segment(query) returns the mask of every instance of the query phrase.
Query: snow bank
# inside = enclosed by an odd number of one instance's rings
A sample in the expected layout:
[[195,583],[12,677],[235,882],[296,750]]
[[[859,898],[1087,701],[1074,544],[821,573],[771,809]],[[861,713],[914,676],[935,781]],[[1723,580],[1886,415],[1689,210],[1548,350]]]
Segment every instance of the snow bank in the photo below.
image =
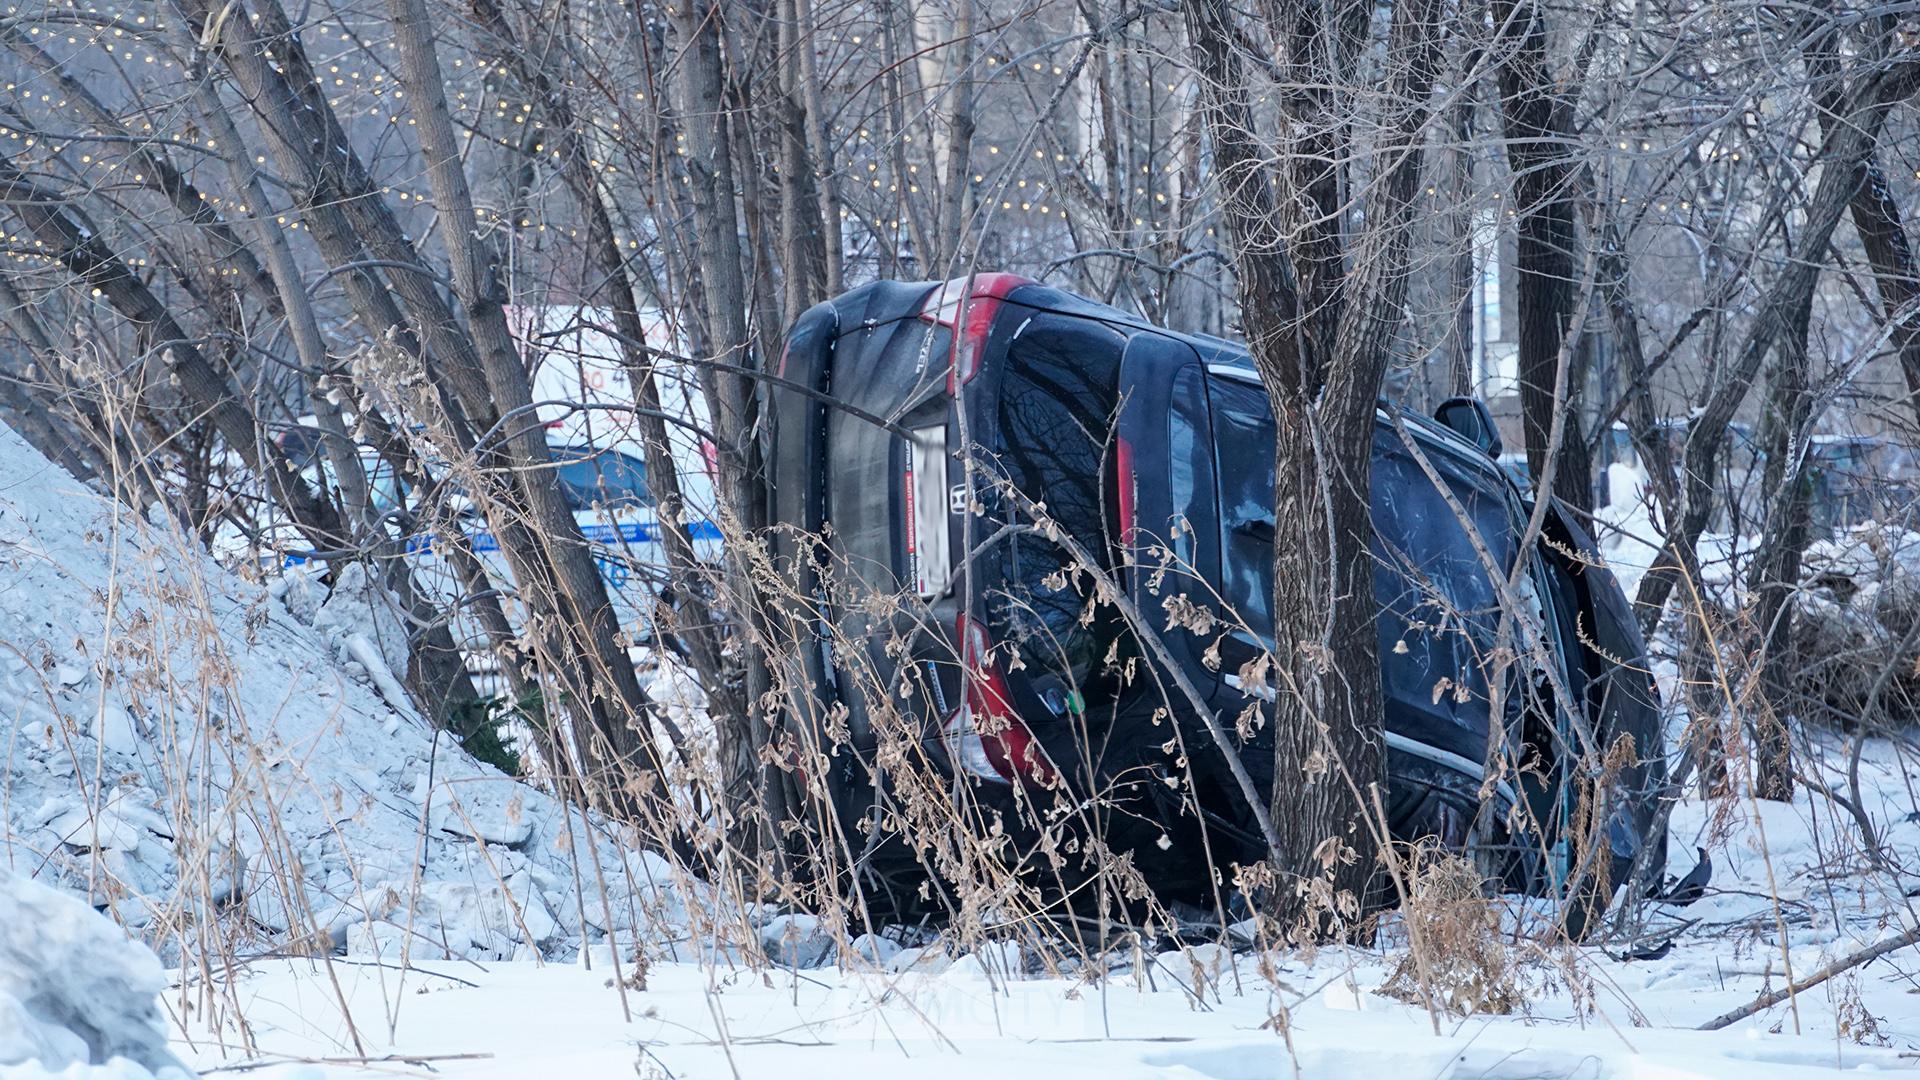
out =
[[1606,505],[1594,509],[1595,539],[1602,556],[1629,598],[1636,592],[1640,580],[1659,555],[1659,533],[1652,516],[1653,499],[1647,474],[1637,466],[1614,462],[1605,468],[1609,499]]
[[[373,1056],[372,1064],[251,1073],[266,1080],[375,1080],[391,1074],[390,1053],[431,1068],[443,1080],[537,1077],[840,1077],[910,1075],[914,1080],[1178,1078],[1184,1080],[1365,1077],[1533,1080],[1788,1080],[1912,1071],[1920,1015],[1913,989],[1920,948],[1897,951],[1716,1032],[1693,1029],[1795,979],[1914,926],[1913,878],[1866,862],[1847,814],[1804,784],[1791,805],[1737,796],[1682,800],[1671,819],[1676,875],[1705,847],[1717,869],[1701,900],[1687,907],[1651,902],[1635,911],[1628,936],[1578,947],[1539,946],[1502,934],[1527,999],[1515,1014],[1431,1017],[1420,1005],[1380,993],[1408,956],[1403,928],[1389,923],[1372,946],[1261,954],[1206,943],[1176,949],[1125,937],[1092,964],[1041,958],[1004,939],[965,954],[948,938],[906,948],[884,936],[852,943],[862,962],[804,970],[818,925],[804,916],[772,920],[760,930],[779,962],[764,970],[661,961],[615,974],[603,955],[585,967],[515,963],[431,966],[402,980],[368,967],[263,961],[236,986],[268,1059],[295,1062],[328,1056]],[[1857,763],[1856,791],[1892,866],[1920,867],[1920,835],[1904,742],[1868,739]],[[1844,741],[1812,732],[1800,768],[1836,790],[1856,768]],[[319,1016],[337,978],[358,1009],[357,1045],[342,1020]],[[1506,897],[1508,926],[1543,912],[1536,902]],[[229,1062],[204,1038],[193,1051],[208,1070]]]
[[1803,560],[1800,589],[1795,595],[1791,645],[1795,654],[1795,682],[1808,699],[1831,708],[1833,717],[1851,719],[1872,710],[1875,720],[1911,724],[1920,710],[1920,635],[1914,632],[1920,617],[1920,533],[1889,524],[1866,523],[1810,545]]
[[75,898],[0,868],[0,1080],[29,1080],[50,1075],[98,1080],[144,1080],[151,1077],[182,1079],[191,1075],[169,1050],[155,997],[167,986],[160,964],[151,951],[127,940],[116,926]]
[[[182,946],[247,955],[267,947],[380,956],[487,958],[571,954],[586,942],[677,922],[692,888],[663,861],[628,848],[543,794],[473,761],[382,688],[405,663],[404,634],[367,581],[348,574],[331,597],[309,582],[285,603],[204,557],[165,520],[146,521],[90,493],[4,428],[0,430],[0,867],[76,891],[177,962]],[[591,861],[597,861],[614,904],[604,904]]]
[[[1655,513],[1655,497],[1646,471],[1638,466],[1615,462],[1606,467],[1609,503],[1594,510],[1594,536],[1602,557],[1629,599],[1637,593],[1641,580],[1659,558],[1664,531]],[[1701,535],[1696,550],[1700,576],[1697,586],[1705,599],[1731,612],[1745,602],[1744,583],[1737,572],[1749,564],[1760,538],[1750,534],[1737,535],[1709,530]],[[1682,599],[1689,593],[1683,588]]]

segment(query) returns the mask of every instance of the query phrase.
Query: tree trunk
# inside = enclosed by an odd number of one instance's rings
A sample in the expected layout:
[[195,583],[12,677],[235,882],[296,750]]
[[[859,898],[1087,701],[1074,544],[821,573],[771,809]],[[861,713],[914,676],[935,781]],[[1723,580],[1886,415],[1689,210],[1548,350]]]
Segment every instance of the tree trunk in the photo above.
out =
[[348,541],[332,505],[318,495],[290,465],[277,446],[264,437],[243,396],[227,382],[174,317],[142,281],[92,231],[72,219],[63,208],[66,200],[33,184],[8,156],[0,156],[0,203],[7,204],[25,228],[68,273],[95,291],[138,331],[145,346],[159,351],[171,379],[197,412],[207,416],[226,443],[255,469],[263,484],[312,545],[330,551]]
[[1748,589],[1754,600],[1754,631],[1759,640],[1757,677],[1763,707],[1752,723],[1756,796],[1790,803],[1794,787],[1789,724],[1793,711],[1789,646],[1793,617],[1791,598],[1799,583],[1801,561],[1811,536],[1809,486],[1810,438],[1815,420],[1809,384],[1808,330],[1813,299],[1810,292],[1795,311],[1776,351],[1762,433],[1766,456],[1762,491],[1768,493],[1762,538],[1749,575]]
[[548,122],[545,138],[558,147],[569,191],[587,227],[585,241],[588,254],[605,280],[599,291],[584,298],[591,304],[604,299],[611,309],[614,335],[635,397],[634,425],[638,431],[648,486],[656,502],[657,526],[667,559],[668,584],[661,598],[663,605],[677,605],[677,609],[656,612],[656,631],[677,637],[719,713],[737,716],[746,710],[733,688],[736,680],[724,652],[719,620],[702,590],[708,571],[698,559],[685,520],[686,506],[655,374],[656,366],[638,304],[638,294],[616,237],[612,215],[569,99],[563,91],[567,78],[547,68],[552,59],[526,47],[495,0],[473,0],[472,9],[480,24],[497,43],[494,59],[504,69],[511,69],[541,107]]
[[826,231],[820,215],[820,200],[816,185],[816,170],[808,137],[808,128],[816,122],[807,108],[803,74],[796,60],[798,52],[812,47],[813,42],[799,38],[799,0],[776,0],[782,12],[777,20],[780,30],[780,89],[776,115],[779,123],[779,170],[782,268],[785,290],[785,317],[789,322],[828,294]]
[[16,363],[13,356],[0,355],[0,419],[49,459],[61,465],[82,482],[98,481],[103,487],[118,484],[121,490],[113,492],[129,505],[141,510],[151,501],[151,493],[138,488],[130,492],[101,452],[75,424],[97,428],[97,418],[74,415],[71,423],[61,423],[57,413],[47,409],[28,387],[47,381],[51,368],[57,368],[58,356],[37,314],[25,303],[4,275],[0,275],[0,312],[22,339],[27,359],[43,373],[37,378],[28,378],[26,364]]
[[[247,222],[266,263],[260,270],[273,292],[274,307],[285,319],[305,376],[312,381],[311,406],[324,435],[324,447],[352,529],[361,537],[378,542],[378,570],[416,628],[410,636],[406,686],[417,708],[433,725],[443,727],[479,699],[463,654],[440,607],[420,590],[406,558],[406,541],[387,542],[377,517],[356,443],[323,380],[335,370],[302,276],[285,234],[267,218],[269,204],[257,167],[241,154],[242,138],[209,82],[201,80],[197,88],[201,117],[222,149],[233,187],[242,193],[251,212]],[[382,431],[383,452],[398,477],[410,474],[411,455],[393,435],[384,420],[363,404],[362,425]],[[258,265],[250,249],[247,258]]]
[[[577,525],[561,500],[540,436],[522,424],[496,432],[502,414],[527,409],[526,377],[501,318],[488,322],[486,304],[498,315],[500,299],[489,287],[475,325],[488,332],[486,361],[438,290],[439,276],[424,264],[340,126],[285,13],[274,0],[260,0],[257,17],[228,18],[202,0],[175,0],[185,26],[202,32],[205,46],[218,52],[253,110],[320,251],[338,268],[355,267],[344,279],[358,314],[378,340],[390,341],[422,365],[424,396],[437,403],[462,449],[482,451],[484,506],[496,511],[492,525],[518,585],[530,604],[530,632],[554,643],[545,648],[566,681],[564,707],[575,718],[580,752],[604,741],[614,759],[626,759],[651,740],[633,725],[649,708],[617,636],[606,591]],[[456,269],[471,287],[484,280],[472,248],[476,231],[468,198]],[[622,798],[631,791],[624,780],[608,782],[600,791]],[[439,170],[460,169],[456,158],[427,156]],[[369,255],[384,265],[385,280],[368,264]]]
[[1753,307],[1754,317],[1731,365],[1706,403],[1689,423],[1678,515],[1662,539],[1660,555],[1642,579],[1635,598],[1644,632],[1650,638],[1683,572],[1692,566],[1700,537],[1711,519],[1714,474],[1728,427],[1768,355],[1805,299],[1812,295],[1822,266],[1816,256],[1826,251],[1838,222],[1849,206],[1860,178],[1858,170],[1884,121],[1889,103],[1911,95],[1920,76],[1920,62],[1908,60],[1871,72],[1840,98],[1842,122],[1834,124],[1817,155],[1822,167],[1799,233],[1799,258],[1785,267]]
[[[1584,516],[1593,510],[1591,467],[1576,401],[1581,380],[1572,373],[1561,381],[1559,367],[1576,363],[1568,324],[1574,313],[1574,250],[1576,242],[1571,159],[1573,141],[1569,103],[1556,91],[1546,63],[1547,33],[1545,14],[1534,0],[1493,0],[1493,19],[1502,39],[1495,45],[1508,57],[1499,69],[1503,119],[1518,227],[1517,273],[1518,365],[1523,424],[1529,468],[1535,479],[1545,475],[1548,458],[1557,454],[1552,494]],[[1562,439],[1558,446],[1549,446],[1555,410],[1566,410]],[[1567,401],[1556,399],[1555,385],[1565,386]]]
[[[1371,561],[1370,472],[1376,406],[1405,292],[1422,137],[1441,36],[1437,2],[1418,0],[1396,6],[1387,51],[1390,74],[1376,147],[1376,189],[1354,263],[1358,277],[1341,285],[1325,280],[1346,256],[1328,247],[1327,218],[1306,190],[1277,198],[1254,125],[1249,74],[1224,0],[1184,0],[1183,9],[1202,83],[1201,110],[1209,136],[1227,231],[1236,249],[1241,318],[1277,423],[1273,619],[1280,687],[1273,708],[1276,765],[1270,812],[1279,849],[1270,854],[1277,879],[1269,911],[1283,931],[1319,937],[1348,930],[1372,896],[1384,823],[1370,820],[1384,792],[1383,710]],[[1295,290],[1273,229],[1284,221],[1293,237],[1311,236],[1320,310],[1303,309],[1308,296]],[[1343,294],[1332,335],[1303,350],[1299,328],[1326,315],[1332,297]],[[1281,27],[1289,34],[1319,36],[1335,31],[1295,12]],[[1325,184],[1325,175],[1294,173],[1294,184]],[[1303,40],[1294,42],[1301,55],[1313,55]]]
[[[1872,272],[1883,321],[1891,325],[1889,343],[1899,361],[1909,393],[1908,405],[1920,416],[1920,268],[1905,229],[1902,214],[1879,161],[1876,132],[1857,168],[1857,184],[1848,210]],[[1817,37],[1806,51],[1806,66],[1821,105],[1817,112],[1823,136],[1830,136],[1842,92],[1839,84],[1841,64],[1836,22],[1826,12],[1827,19],[1815,23]],[[1876,54],[1885,48],[1884,39],[1870,46]],[[1882,34],[1889,26],[1882,18]]]
[[[631,795],[658,796],[650,787],[661,775],[663,760],[653,742],[650,705],[621,643],[618,625],[602,580],[587,551],[587,543],[545,467],[550,459],[541,425],[510,421],[500,437],[506,460],[516,468],[533,524],[551,546],[562,610],[571,612],[566,629],[570,645],[589,658],[585,691],[593,726],[574,748],[584,761],[597,766],[587,776],[614,805],[631,807]],[[478,225],[447,102],[431,19],[425,0],[389,0],[402,77],[418,127],[421,150],[447,250],[454,289],[467,316],[486,386],[503,417],[533,417],[531,390],[503,310],[503,292],[478,242]]]
[[1860,183],[1850,203],[1851,218],[1871,266],[1881,306],[1881,318],[1893,325],[1890,343],[1897,355],[1907,383],[1910,405],[1920,417],[1920,265],[1916,260],[1903,223],[1901,212],[1875,153],[1870,151],[1860,169]]
[[[1281,108],[1286,126],[1288,198],[1293,202],[1286,241],[1287,253],[1297,275],[1300,304],[1298,333],[1304,338],[1310,366],[1329,364],[1342,313],[1346,272],[1344,182],[1350,100],[1337,89],[1345,68],[1343,61],[1352,50],[1342,39],[1354,33],[1349,22],[1358,14],[1364,27],[1366,5],[1345,0],[1322,4],[1316,0],[1277,0],[1273,17],[1281,54]],[[1132,184],[1131,177],[1118,179],[1121,184]]]
[[[715,359],[743,367],[752,367],[756,359],[747,318],[750,303],[734,193],[736,189],[731,150],[731,118],[724,103],[720,40],[725,7],[704,1],[675,8],[682,47],[679,94],[688,152],[685,157],[710,349]],[[774,640],[760,623],[764,614],[742,544],[728,543],[728,581],[736,616],[749,622],[750,632],[742,635],[745,713],[716,717],[727,800],[736,826],[755,825],[757,837],[742,831],[740,840],[762,850],[777,850],[775,839],[784,782],[764,753],[772,731],[763,706],[773,685],[765,645]],[[726,525],[753,536],[765,516],[760,478],[750,457],[754,399],[751,379],[707,365],[701,368],[702,383],[713,413],[719,493]]]
[[[1450,179],[1454,204],[1449,215],[1449,237],[1454,249],[1449,295],[1454,313],[1446,343],[1447,396],[1462,396],[1474,393],[1474,323],[1480,300],[1482,270],[1477,261],[1475,208],[1471,201],[1473,186],[1473,156],[1471,140],[1474,95],[1472,87],[1462,87],[1453,109],[1451,133],[1458,143],[1448,154],[1452,169]],[[1477,50],[1462,66],[1464,74],[1473,70],[1479,54]]]

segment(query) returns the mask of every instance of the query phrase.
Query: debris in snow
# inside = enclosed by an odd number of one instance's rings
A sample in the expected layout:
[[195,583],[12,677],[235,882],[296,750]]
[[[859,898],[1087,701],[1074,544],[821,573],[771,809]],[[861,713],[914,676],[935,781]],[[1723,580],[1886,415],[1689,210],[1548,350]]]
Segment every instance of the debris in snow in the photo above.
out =
[[811,914],[778,915],[763,923],[760,930],[761,940],[769,958],[784,967],[811,968],[822,964],[834,956],[835,946],[832,937],[823,931],[820,918]]
[[372,578],[365,563],[353,562],[336,568],[332,590],[314,613],[311,626],[327,637],[341,659],[360,662],[376,680],[382,675],[405,677],[408,660],[408,637],[399,602]]
[[1920,714],[1920,555],[1920,534],[1892,525],[1869,523],[1809,546],[1802,563],[1801,588],[1795,595],[1791,641],[1793,681],[1808,701],[1822,703],[1840,718],[1865,718],[1898,725],[1911,724]]
[[[525,787],[508,780],[473,779],[455,784],[440,783],[433,792],[429,819],[436,830],[510,847],[518,847],[526,843],[532,832],[533,823],[526,815]],[[415,803],[425,805],[428,801],[425,773],[416,779],[411,795]]]

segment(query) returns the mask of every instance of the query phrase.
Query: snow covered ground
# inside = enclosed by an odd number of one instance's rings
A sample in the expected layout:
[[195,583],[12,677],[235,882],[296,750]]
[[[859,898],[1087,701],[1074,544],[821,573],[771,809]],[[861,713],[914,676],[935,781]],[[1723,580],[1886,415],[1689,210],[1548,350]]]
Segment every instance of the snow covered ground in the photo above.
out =
[[[449,971],[443,976],[385,974],[387,999],[372,974],[349,972],[347,986],[366,1005],[358,1050],[343,1025],[303,1019],[301,1002],[325,991],[313,972],[283,969],[258,974],[249,985],[252,1015],[285,1029],[261,1034],[266,1054],[310,1059],[393,1056],[368,1066],[290,1063],[255,1071],[253,1076],[294,1078],[390,1075],[395,1071],[461,1078],[626,1077],[726,1078],[909,1075],[916,1079],[993,1077],[1113,1080],[1149,1076],[1251,1080],[1294,1076],[1442,1078],[1797,1077],[1840,1068],[1901,1069],[1914,1065],[1897,1050],[1866,1048],[1830,1037],[1767,1033],[1760,1025],[1726,1033],[1673,1030],[1705,1019],[1738,995],[1640,986],[1659,977],[1651,970],[1632,979],[1652,1027],[1635,1026],[1621,1001],[1602,1001],[1594,1015],[1576,1019],[1564,997],[1544,1003],[1532,1019],[1442,1019],[1438,1035],[1424,1010],[1367,992],[1380,968],[1365,957],[1347,973],[1331,955],[1312,968],[1283,966],[1290,1040],[1272,1030],[1273,993],[1244,964],[1237,992],[1231,974],[1208,974],[1204,1001],[1184,988],[1196,985],[1193,963],[1172,954],[1137,973],[1159,989],[1137,989],[1131,971],[1105,989],[1058,980],[999,982],[964,964],[939,974],[707,973],[685,964],[653,969],[646,990],[626,993],[631,1022],[603,973],[514,963]],[[1830,1011],[1823,1001],[1803,1003],[1803,1015]],[[200,1059],[210,1069],[222,1059],[209,1048]],[[398,1016],[391,1037],[385,1022],[389,1006]]]
[[[1545,950],[1517,943],[1511,952],[1530,994],[1514,1016],[1444,1017],[1376,993],[1403,952],[1392,934],[1376,950],[1323,950],[1311,963],[1281,955],[1268,976],[1257,957],[1208,946],[1150,954],[1113,953],[1105,980],[1083,971],[1046,975],[1015,952],[952,957],[939,950],[875,952],[885,963],[762,970],[723,960],[709,965],[657,961],[616,983],[607,964],[439,963],[415,970],[310,961],[257,964],[233,983],[270,1077],[309,1079],[403,1074],[469,1078],[557,1076],[710,1078],[900,1074],[915,1077],[1171,1077],[1234,1080],[1274,1077],[1517,1078],[1763,1078],[1920,1069],[1920,950],[1899,951],[1717,1032],[1692,1029],[1794,978],[1916,925],[1911,891],[1920,881],[1920,826],[1911,821],[1913,766],[1888,743],[1868,743],[1860,763],[1867,810],[1882,830],[1891,869],[1869,868],[1848,819],[1806,794],[1791,806],[1735,798],[1682,804],[1673,820],[1675,870],[1689,869],[1695,847],[1707,847],[1718,869],[1706,897],[1689,907],[1649,905],[1641,949],[1673,937],[1673,949],[1654,959],[1615,959],[1624,944]],[[245,1060],[201,1032],[175,1049],[205,1070]],[[1837,784],[1837,748],[1819,767]]]
[[1870,818],[1883,850],[1870,858],[1852,815],[1804,787],[1792,806],[1733,798],[1685,803],[1674,813],[1672,871],[1685,872],[1703,847],[1718,868],[1708,895],[1688,908],[1651,905],[1633,938],[1572,949],[1509,941],[1526,999],[1517,1015],[1450,1018],[1378,993],[1407,950],[1392,930],[1373,949],[1262,957],[1211,946],[1160,952],[1121,950],[1061,971],[1010,950],[968,954],[866,941],[866,960],[835,967],[828,947],[773,949],[820,966],[757,968],[728,937],[778,929],[764,915],[725,932],[698,886],[529,789],[471,762],[381,691],[396,661],[391,633],[364,600],[279,596],[211,565],[168,529],[112,510],[0,430],[0,870],[90,899],[175,965],[170,977],[115,938],[79,901],[0,887],[0,1063],[0,1080],[137,1080],[166,1066],[161,1057],[106,1059],[71,1003],[105,1007],[138,1029],[154,989],[177,1056],[206,1075],[293,1077],[764,1077],[849,1075],[1247,1078],[1283,1076],[1764,1078],[1920,1068],[1920,948],[1898,951],[1715,1033],[1693,1028],[1915,924],[1920,842],[1913,747],[1867,742],[1852,780],[1844,745],[1827,741],[1803,767]]
[[[398,700],[393,669],[404,670],[406,648],[399,622],[362,582],[326,597],[298,579],[270,590],[218,567],[160,515],[147,522],[95,495],[0,427],[0,867],[86,895],[173,962],[211,955],[247,957],[280,949],[345,946],[354,956],[466,957],[565,956],[612,930],[631,937],[644,926],[678,924],[693,889],[667,866],[568,813],[546,795],[472,761]],[[595,863],[617,886],[618,903],[581,902]]]

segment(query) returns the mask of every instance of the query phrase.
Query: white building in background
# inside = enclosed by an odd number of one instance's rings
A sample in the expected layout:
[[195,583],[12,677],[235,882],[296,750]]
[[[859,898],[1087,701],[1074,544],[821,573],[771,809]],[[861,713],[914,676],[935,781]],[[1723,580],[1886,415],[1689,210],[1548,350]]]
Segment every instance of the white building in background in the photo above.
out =
[[[621,452],[639,460],[643,455],[635,416],[636,396],[609,310],[584,305],[508,306],[508,321],[528,368],[538,418],[546,427],[549,445]],[[655,378],[678,473],[690,508],[703,519],[712,517],[712,491],[708,413],[695,366],[681,359],[685,348],[665,316],[651,310],[641,314],[646,328],[646,346],[654,360]]]
[[1491,402],[1505,396],[1518,394],[1518,343],[1508,336],[1502,315],[1504,298],[1503,263],[1507,255],[1506,245],[1502,243],[1501,218],[1494,209],[1484,209],[1476,217],[1471,238],[1476,278],[1470,300],[1473,319],[1473,381],[1475,394]]

